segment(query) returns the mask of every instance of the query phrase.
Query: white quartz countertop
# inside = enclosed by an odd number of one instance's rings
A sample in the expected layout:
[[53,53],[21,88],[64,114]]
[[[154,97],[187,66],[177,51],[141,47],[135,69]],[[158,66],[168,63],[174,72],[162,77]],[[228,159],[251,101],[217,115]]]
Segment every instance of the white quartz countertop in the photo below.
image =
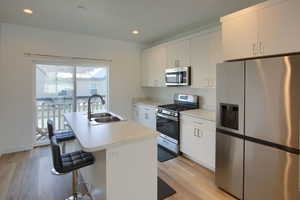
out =
[[93,152],[102,150],[119,145],[132,142],[139,140],[145,139],[149,137],[155,137],[159,135],[159,133],[141,125],[135,122],[126,120],[122,121],[96,125],[91,124],[88,119],[85,112],[72,112],[64,115],[67,122],[73,131],[83,150],[87,152]]
[[211,121],[215,121],[216,119],[216,114],[215,112],[201,109],[192,109],[194,110],[189,110],[180,112],[181,114],[202,119]]

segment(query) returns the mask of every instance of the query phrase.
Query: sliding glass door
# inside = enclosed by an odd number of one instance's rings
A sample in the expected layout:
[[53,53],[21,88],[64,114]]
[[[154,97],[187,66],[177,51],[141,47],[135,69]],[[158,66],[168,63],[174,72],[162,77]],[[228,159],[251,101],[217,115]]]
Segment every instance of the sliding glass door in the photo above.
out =
[[98,100],[92,104],[92,108],[94,111],[108,108],[107,107],[108,99],[107,97],[108,93],[108,68],[104,65],[92,64],[70,65],[48,64],[36,64],[36,124],[37,128],[36,130],[37,134],[36,135],[37,143],[43,143],[44,140],[47,140],[47,120],[53,120],[56,131],[63,131],[68,129],[68,126],[65,124],[63,114],[70,112],[87,112],[88,102],[89,97],[94,94],[101,94],[105,99],[107,104],[103,105]]

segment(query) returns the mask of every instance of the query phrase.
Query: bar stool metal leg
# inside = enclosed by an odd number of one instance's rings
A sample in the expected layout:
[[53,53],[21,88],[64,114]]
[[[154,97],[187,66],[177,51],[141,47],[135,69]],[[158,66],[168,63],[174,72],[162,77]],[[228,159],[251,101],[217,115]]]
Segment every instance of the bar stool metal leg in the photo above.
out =
[[79,191],[78,193],[78,170],[74,170],[73,172],[72,170],[72,185],[73,195],[67,198],[66,200],[81,200],[83,196]]

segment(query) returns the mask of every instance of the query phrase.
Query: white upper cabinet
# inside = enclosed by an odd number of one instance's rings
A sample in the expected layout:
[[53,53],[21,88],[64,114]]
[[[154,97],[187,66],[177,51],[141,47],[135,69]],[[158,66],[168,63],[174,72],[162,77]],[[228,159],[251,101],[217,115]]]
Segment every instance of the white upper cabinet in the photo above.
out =
[[142,71],[141,69],[142,75],[141,73],[142,77],[142,86],[144,86],[145,87],[150,85],[150,78],[149,74],[151,63],[151,49],[147,49],[142,52]]
[[258,12],[248,12],[239,15],[227,20],[222,21],[222,34],[223,56],[223,60],[231,60],[251,57],[256,56],[257,52],[258,30]]
[[165,86],[164,75],[164,71],[166,67],[166,48],[164,45],[160,45],[152,48],[146,49],[142,52],[142,86],[147,87],[161,87]]
[[222,54],[221,33],[219,30],[214,32],[208,33],[190,39],[190,54],[192,73],[192,88],[214,88],[216,81],[216,64],[222,62]]
[[222,62],[222,44],[221,33],[218,26],[197,34],[190,36],[185,39],[178,40],[166,43],[147,49],[142,52],[142,87],[165,87],[165,68],[191,66],[192,81],[191,88],[214,88],[216,80],[216,64]]
[[288,0],[286,1],[282,1],[259,10],[259,42],[261,46],[261,54],[266,55],[286,54],[287,53],[300,52],[300,42],[299,38],[300,34],[300,11],[299,13],[300,5],[300,0]]
[[232,60],[255,57],[275,55],[300,52],[300,42],[299,38],[300,30],[300,11],[299,13],[300,4],[300,0],[274,0],[270,1],[267,1],[257,5],[232,14],[224,17],[221,19],[222,25],[222,39],[224,60]]
[[164,77],[166,66],[166,46],[164,45],[159,45],[161,46],[154,47],[153,50],[152,59],[153,57],[153,67],[152,65],[153,70],[152,72],[153,74],[154,87],[161,87],[165,86],[165,77]]
[[177,67],[183,67],[190,66],[190,60],[189,51],[190,43],[189,45],[189,40],[179,40],[181,41],[176,41],[168,43],[167,46],[167,66],[168,68]]

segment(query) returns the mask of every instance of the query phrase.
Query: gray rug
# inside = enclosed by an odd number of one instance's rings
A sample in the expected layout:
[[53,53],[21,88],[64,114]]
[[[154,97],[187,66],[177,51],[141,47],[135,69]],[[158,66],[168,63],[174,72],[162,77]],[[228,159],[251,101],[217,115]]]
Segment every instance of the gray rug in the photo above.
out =
[[164,162],[175,158],[177,157],[177,155],[171,152],[170,152],[164,148],[160,146],[158,146],[158,159],[160,162]]
[[177,192],[166,183],[161,179],[158,176],[158,200],[162,200],[176,193]]

